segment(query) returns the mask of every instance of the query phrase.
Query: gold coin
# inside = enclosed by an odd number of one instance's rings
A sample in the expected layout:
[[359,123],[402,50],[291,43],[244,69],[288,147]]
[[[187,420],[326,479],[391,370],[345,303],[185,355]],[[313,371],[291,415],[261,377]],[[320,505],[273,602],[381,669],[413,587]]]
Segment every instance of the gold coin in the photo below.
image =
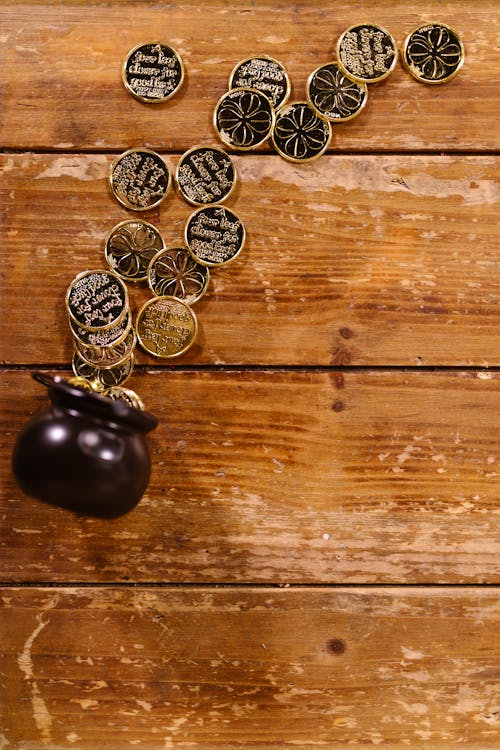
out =
[[66,296],[66,305],[70,319],[80,328],[95,332],[110,329],[120,325],[127,314],[128,308],[128,293],[123,281],[112,271],[99,269],[81,272],[73,279],[68,288]]
[[203,266],[216,267],[224,265],[235,259],[242,250],[246,236],[244,226],[236,214],[223,206],[215,205],[201,208],[191,214],[185,225],[185,242],[194,259]]
[[230,76],[229,83],[229,89],[249,87],[259,90],[267,96],[275,109],[283,105],[289,97],[291,89],[291,83],[287,72],[283,65],[273,58],[266,55],[250,56],[239,62],[234,68]]
[[83,344],[89,346],[114,346],[120,343],[128,334],[132,326],[132,317],[129,310],[121,322],[117,325],[106,329],[97,331],[85,329],[78,325],[69,317],[69,322],[74,338]]
[[456,31],[442,23],[430,23],[421,26],[414,30],[406,39],[403,46],[403,62],[410,74],[419,81],[430,84],[440,84],[453,79],[464,63],[465,55],[463,44]]
[[122,80],[127,90],[136,98],[143,102],[150,103],[157,103],[167,100],[175,94],[182,84],[184,77],[184,66],[178,53],[171,46],[157,42],[151,42],[136,46],[128,53],[122,68]]
[[165,198],[170,188],[171,178],[168,166],[159,154],[147,148],[139,148],[129,150],[117,157],[111,164],[109,178],[111,190],[118,201],[127,209],[137,211],[149,210],[159,205]]
[[163,249],[153,257],[148,270],[148,284],[153,293],[158,296],[173,296],[184,301],[188,304],[192,304],[199,300],[207,290],[210,276],[208,267],[202,265],[196,261],[186,247],[182,246]]
[[188,304],[172,296],[160,296],[146,302],[139,311],[136,322],[136,329],[138,342],[147,353],[159,358],[171,358],[179,356],[188,350],[195,341],[198,327],[196,317]]
[[343,72],[336,63],[330,62],[316,69],[309,77],[307,84],[307,97],[312,106],[332,123],[348,121],[359,115],[366,103],[368,96],[366,84],[357,82]]
[[118,344],[113,346],[88,346],[82,343],[78,339],[74,339],[74,345],[76,350],[80,356],[87,364],[102,369],[106,369],[117,366],[124,362],[133,352],[136,342],[136,337],[134,329],[132,327],[124,340]]
[[128,405],[141,410],[145,410],[145,405],[138,395],[133,390],[119,386],[113,386],[102,391],[103,396],[116,400],[125,401]]
[[113,228],[107,237],[105,243],[105,258],[110,268],[124,280],[133,282],[146,280],[149,263],[155,254],[164,247],[164,241],[158,229],[151,224],[141,220],[128,220],[120,223]]
[[307,102],[294,102],[283,107],[278,111],[272,137],[274,146],[280,155],[292,162],[300,162],[311,161],[322,155],[327,149],[331,135],[331,129],[330,122],[311,105]]
[[179,192],[185,200],[193,205],[206,205],[221,202],[229,196],[236,184],[236,171],[234,165],[229,156],[222,149],[211,146],[195,146],[182,155],[177,165],[175,173],[175,181]]
[[367,23],[353,26],[344,31],[337,42],[337,56],[338,64],[345,74],[357,81],[364,83],[373,83],[383,80],[393,71],[397,61],[397,48],[395,40],[387,30],[377,25]]
[[258,147],[265,142],[270,135],[274,124],[274,109],[269,98],[263,93],[250,87],[234,88],[226,93],[219,99],[214,112],[214,125],[223,143],[234,149],[241,150],[250,150]]
[[134,365],[134,356],[132,353],[130,357],[120,364],[113,367],[103,369],[89,364],[82,359],[76,350],[73,355],[72,366],[73,371],[76,376],[88,381],[94,390],[100,390],[114,386],[123,384],[131,375]]

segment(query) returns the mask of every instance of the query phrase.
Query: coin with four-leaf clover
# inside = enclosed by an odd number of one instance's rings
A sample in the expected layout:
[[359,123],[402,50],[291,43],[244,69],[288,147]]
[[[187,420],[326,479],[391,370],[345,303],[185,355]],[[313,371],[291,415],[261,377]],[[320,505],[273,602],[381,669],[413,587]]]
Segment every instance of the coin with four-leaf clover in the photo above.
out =
[[154,255],[164,247],[163,239],[157,228],[147,222],[133,219],[121,222],[112,229],[105,242],[105,257],[109,267],[125,281],[141,281],[147,279],[148,266]]
[[324,116],[333,123],[348,121],[359,115],[366,103],[368,96],[366,84],[357,82],[345,74],[336,63],[330,62],[316,69],[309,77],[307,84],[307,97],[310,103]]
[[403,46],[403,61],[410,74],[419,81],[430,84],[439,84],[449,81],[458,73],[464,62],[465,55],[463,45],[459,36],[453,29],[441,23],[429,23],[414,30],[406,39]]
[[163,249],[155,255],[150,264],[148,271],[148,285],[156,296],[172,296],[183,300],[188,304],[192,304],[200,299],[206,292],[209,282],[210,276],[208,267],[202,265],[193,258],[187,247],[183,246],[176,246]]
[[290,161],[297,162],[310,161],[320,156],[327,149],[331,134],[330,122],[307,102],[294,102],[281,108],[277,114],[276,121],[272,136],[274,145],[279,154]]
[[258,90],[250,87],[239,87],[226,92],[220,99],[216,106],[214,113],[214,125],[223,143],[234,149],[241,150],[251,150],[263,144],[271,134],[275,118],[274,109],[270,100],[265,94]]

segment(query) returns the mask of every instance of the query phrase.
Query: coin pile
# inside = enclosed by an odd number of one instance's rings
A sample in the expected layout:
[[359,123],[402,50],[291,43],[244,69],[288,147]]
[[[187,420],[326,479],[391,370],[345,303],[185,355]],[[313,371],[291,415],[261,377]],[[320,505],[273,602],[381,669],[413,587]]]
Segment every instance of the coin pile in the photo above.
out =
[[[396,41],[386,29],[374,24],[359,24],[349,28],[342,33],[337,42],[337,59],[314,70],[308,78],[306,89],[307,101],[287,102],[291,89],[289,76],[281,63],[265,54],[244,59],[235,66],[229,77],[229,89],[217,102],[213,117],[214,126],[224,144],[234,149],[243,151],[255,149],[270,139],[279,155],[293,162],[304,162],[316,159],[326,151],[332,135],[332,124],[348,121],[359,115],[367,103],[369,84],[377,83],[387,78],[395,68],[398,57]],[[419,81],[431,84],[443,83],[454,77],[464,62],[464,49],[457,33],[445,24],[432,23],[421,26],[410,34],[404,42],[402,56],[405,67]]]

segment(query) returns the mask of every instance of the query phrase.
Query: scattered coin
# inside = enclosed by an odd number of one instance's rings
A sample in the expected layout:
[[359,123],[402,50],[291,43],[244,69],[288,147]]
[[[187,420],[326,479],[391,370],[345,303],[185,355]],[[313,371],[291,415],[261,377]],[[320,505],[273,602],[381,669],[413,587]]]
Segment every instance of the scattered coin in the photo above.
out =
[[148,266],[154,255],[164,247],[163,239],[159,231],[153,225],[141,220],[128,220],[120,223],[111,230],[105,242],[105,256],[109,267],[125,281],[142,281],[147,279]]
[[157,42],[152,42],[136,46],[128,53],[122,68],[122,80],[128,91],[136,98],[143,102],[154,103],[165,101],[174,95],[180,87],[184,78],[184,68],[180,57],[176,51],[168,45]]
[[208,267],[200,264],[193,258],[187,247],[182,246],[163,249],[153,258],[148,270],[148,283],[155,296],[172,296],[183,300],[188,304],[192,304],[199,300],[207,290],[210,276]]
[[297,162],[311,161],[324,153],[328,146],[331,134],[330,122],[307,102],[296,102],[283,106],[277,114],[276,121],[272,136],[274,145],[279,154],[290,161]]
[[74,375],[88,381],[94,390],[100,390],[124,383],[130,376],[133,370],[134,362],[134,358],[133,354],[120,364],[109,368],[100,368],[89,364],[75,351],[73,356],[72,365]]
[[227,146],[240,150],[250,150],[256,148],[265,142],[270,135],[274,124],[274,110],[270,100],[265,94],[255,89],[247,87],[243,87],[230,90],[223,95],[216,106],[214,114],[214,125],[221,139]]
[[78,326],[84,329],[95,331],[112,328],[121,324],[128,310],[128,295],[126,287],[120,278],[113,271],[103,270],[83,271],[75,277],[69,286],[66,296],[66,305],[70,319]]
[[193,312],[186,303],[172,296],[163,296],[153,298],[144,304],[137,315],[136,326],[137,336],[139,343],[145,351],[153,356],[161,358],[171,358],[179,356],[188,350],[195,341],[197,333],[197,320]]
[[190,253],[197,262],[203,265],[212,267],[225,265],[236,258],[242,250],[245,240],[245,230],[242,223],[235,213],[223,206],[216,205],[201,208],[192,213],[186,222],[185,231],[185,241]]
[[237,64],[230,75],[229,84],[230,89],[237,88],[250,87],[259,90],[267,96],[275,109],[283,105],[289,97],[291,89],[291,83],[287,72],[283,65],[276,60],[266,55],[248,57]]
[[194,205],[206,205],[221,202],[229,196],[235,186],[236,178],[236,170],[230,158],[222,149],[211,146],[196,146],[186,152],[179,160],[175,174],[175,180],[179,192],[186,201]]
[[374,83],[385,79],[393,70],[397,61],[397,48],[395,40],[389,32],[382,27],[372,24],[359,24],[351,27],[342,33],[337,44],[337,54],[338,64],[345,73],[357,81],[367,83]]
[[171,181],[169,168],[160,155],[155,152],[145,148],[132,149],[117,157],[111,164],[109,177],[111,189],[117,200],[128,209],[137,211],[148,210],[158,206],[165,198],[169,190]]
[[368,96],[366,84],[357,82],[345,74],[336,63],[332,62],[317,68],[309,77],[307,84],[307,97],[310,103],[325,117],[332,123],[348,121],[359,115],[366,103]]
[[418,27],[406,38],[403,48],[403,61],[410,74],[419,81],[430,84],[439,84],[449,81],[458,73],[464,62],[465,57],[464,48],[459,36],[452,28],[440,23],[431,23]]

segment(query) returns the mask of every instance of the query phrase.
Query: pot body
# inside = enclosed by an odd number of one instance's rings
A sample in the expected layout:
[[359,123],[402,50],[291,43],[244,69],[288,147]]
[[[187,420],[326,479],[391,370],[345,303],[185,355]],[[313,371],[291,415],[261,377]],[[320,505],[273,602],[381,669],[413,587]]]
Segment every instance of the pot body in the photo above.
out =
[[13,471],[19,485],[25,493],[49,503],[61,506],[88,515],[104,517],[118,516],[130,510],[139,502],[148,484],[150,473],[150,460],[145,433],[157,424],[155,418],[123,403],[115,402],[93,393],[86,392],[56,378],[47,384],[45,375],[42,382],[48,385],[52,403],[47,409],[34,416],[26,425],[18,437],[13,454]]

